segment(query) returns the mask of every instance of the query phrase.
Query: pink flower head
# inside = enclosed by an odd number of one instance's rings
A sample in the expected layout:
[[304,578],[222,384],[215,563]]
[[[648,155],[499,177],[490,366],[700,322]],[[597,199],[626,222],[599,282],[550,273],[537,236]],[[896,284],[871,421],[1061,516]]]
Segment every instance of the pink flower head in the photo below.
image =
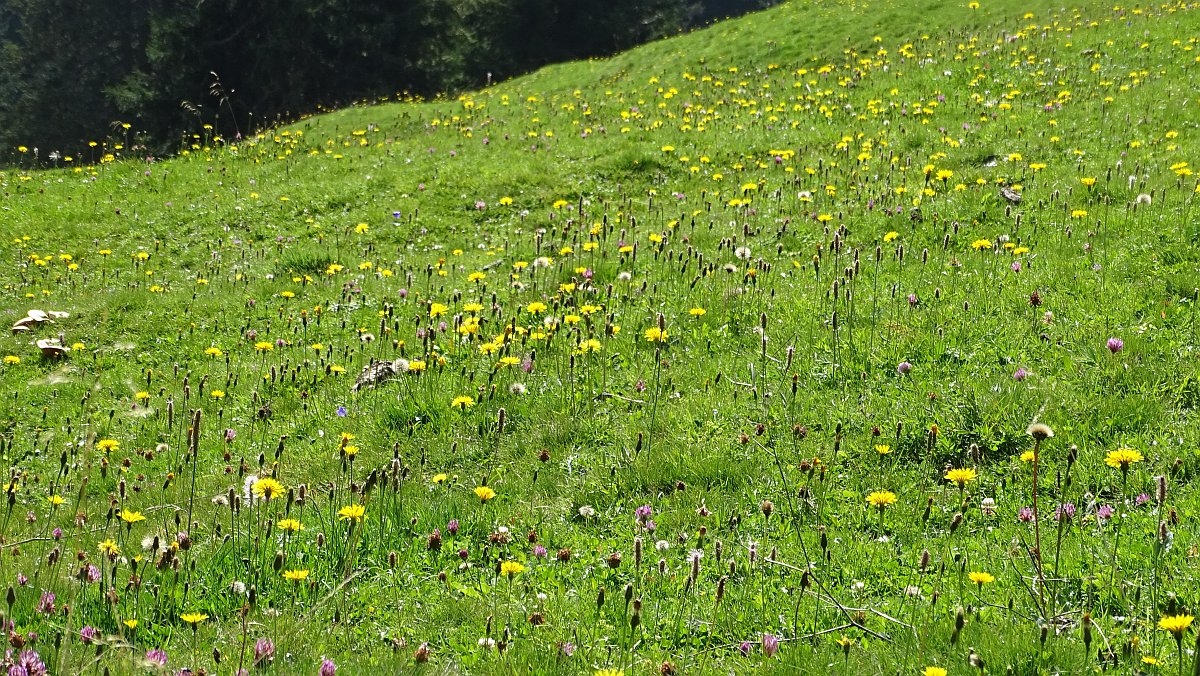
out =
[[155,648],[148,651],[145,656],[146,660],[160,666],[165,666],[168,660],[168,656],[166,652],[159,648]]
[[762,638],[762,646],[764,654],[769,658],[774,656],[779,651],[779,638],[772,634],[764,634]]

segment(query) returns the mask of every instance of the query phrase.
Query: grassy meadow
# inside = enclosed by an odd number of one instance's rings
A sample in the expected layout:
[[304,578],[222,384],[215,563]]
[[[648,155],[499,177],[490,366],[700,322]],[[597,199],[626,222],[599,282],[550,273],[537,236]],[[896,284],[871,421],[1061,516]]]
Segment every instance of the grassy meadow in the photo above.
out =
[[[16,164],[0,173],[0,319],[15,328],[0,339],[0,450],[4,463],[0,582],[8,674],[191,673],[749,674],[1200,673],[1194,614],[1200,604],[1200,363],[1195,312],[1200,278],[1200,95],[1200,3],[1158,4],[797,0],[604,60],[566,64],[443,101],[375,101],[244,138],[220,138],[200,127],[173,159],[145,157],[134,126],[101,130],[89,151],[34,170],[32,149],[12,149]],[[355,388],[363,371],[389,377]]]

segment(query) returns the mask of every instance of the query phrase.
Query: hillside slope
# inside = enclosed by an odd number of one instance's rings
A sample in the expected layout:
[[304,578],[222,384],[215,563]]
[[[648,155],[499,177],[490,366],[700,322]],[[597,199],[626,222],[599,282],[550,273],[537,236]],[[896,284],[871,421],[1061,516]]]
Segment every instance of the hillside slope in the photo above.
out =
[[[165,648],[169,667],[231,671],[231,662],[311,674],[327,656],[347,672],[684,673],[912,673],[933,665],[964,673],[980,659],[995,670],[1084,672],[1100,657],[1125,670],[1188,659],[1159,620],[1194,613],[1198,448],[1195,308],[1200,264],[1195,210],[1200,9],[1195,2],[1133,7],[1004,2],[795,2],[607,59],[557,66],[450,101],[386,102],[338,111],[243,140],[199,137],[177,158],[156,162],[117,138],[55,171],[2,173],[3,319],[17,323],[33,309],[71,314],[0,339],[0,450],[11,469],[1,574],[16,581],[7,615],[56,673],[134,669],[150,649]],[[36,341],[57,338],[70,354],[45,358]],[[1036,447],[1026,428],[1036,420],[1055,432]],[[392,380],[356,387],[362,373]]]

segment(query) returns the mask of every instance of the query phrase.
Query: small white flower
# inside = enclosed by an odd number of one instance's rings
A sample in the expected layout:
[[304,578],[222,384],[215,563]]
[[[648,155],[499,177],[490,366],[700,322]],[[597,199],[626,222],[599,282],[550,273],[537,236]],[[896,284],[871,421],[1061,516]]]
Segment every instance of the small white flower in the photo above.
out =
[[981,508],[982,513],[989,516],[995,515],[997,509],[995,500],[991,497],[982,499]]
[[253,500],[252,490],[253,484],[258,481],[258,477],[255,475],[248,475],[244,478],[243,485],[243,497],[249,500]]
[[664,552],[670,549],[670,545],[669,541],[665,540],[658,540],[655,544],[656,550],[660,552]]

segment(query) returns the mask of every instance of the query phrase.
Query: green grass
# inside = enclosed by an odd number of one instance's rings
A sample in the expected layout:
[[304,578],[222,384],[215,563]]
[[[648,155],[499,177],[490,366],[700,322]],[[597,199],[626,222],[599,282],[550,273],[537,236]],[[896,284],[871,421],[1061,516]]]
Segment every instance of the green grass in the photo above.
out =
[[[14,323],[32,309],[69,311],[70,317],[0,341],[0,451],[10,469],[0,577],[14,589],[2,613],[56,673],[137,672],[148,649],[164,648],[170,669],[250,670],[259,638],[274,642],[274,672],[315,673],[326,656],[345,673],[670,673],[921,673],[927,666],[1012,673],[1151,673],[1193,669],[1195,630],[1184,632],[1182,657],[1160,618],[1195,613],[1200,430],[1196,322],[1200,230],[1196,224],[1197,5],[1123,7],[999,1],[982,3],[796,2],[606,59],[561,65],[452,100],[354,107],[242,140],[200,138],[178,158],[153,162],[113,140],[63,170],[3,172],[0,318]],[[378,388],[352,392],[355,376],[374,359],[402,358],[426,367]],[[1018,514],[1033,503],[1030,422],[1054,428],[1039,452],[1040,591],[1033,524]],[[277,479],[288,493],[267,502],[242,497],[248,476]],[[34,340],[60,336],[73,350],[65,360],[42,360]],[[1126,473],[1104,463],[1120,447],[1142,454]],[[978,472],[962,489],[943,478],[951,467]],[[897,495],[881,513],[865,501],[876,490]],[[778,655],[764,654],[765,633],[782,640]],[[1023,197],[1010,205],[998,190],[1008,184]],[[501,562],[520,562],[523,572],[500,576]],[[300,520],[303,531],[281,532],[282,518]],[[364,504],[361,523],[338,513]],[[194,631],[181,616],[208,614]],[[666,342],[646,339],[661,321]],[[649,505],[653,530],[634,511]],[[126,526],[122,509],[146,518]]]

